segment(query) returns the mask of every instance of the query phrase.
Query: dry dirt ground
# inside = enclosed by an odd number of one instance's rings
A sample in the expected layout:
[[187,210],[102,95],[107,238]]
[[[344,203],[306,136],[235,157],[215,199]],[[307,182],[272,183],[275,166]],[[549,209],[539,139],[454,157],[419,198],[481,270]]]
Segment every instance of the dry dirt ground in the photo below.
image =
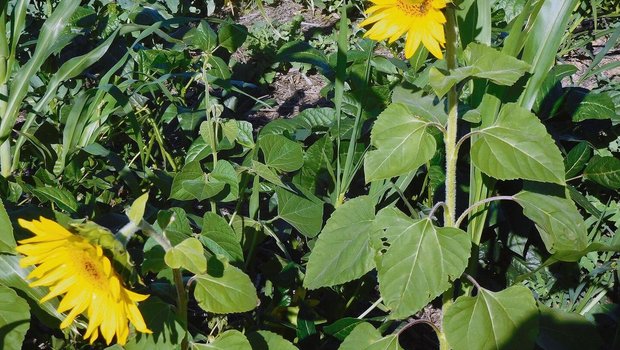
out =
[[[317,73],[307,74],[291,67],[287,72],[277,72],[270,86],[271,92],[266,98],[275,100],[276,104],[273,108],[264,108],[247,115],[248,119],[260,122],[278,118],[294,116],[306,108],[330,105],[328,101],[320,95],[321,89],[326,86],[327,82],[323,76]],[[301,4],[288,0],[278,2],[277,6],[264,6],[264,12],[257,8],[253,8],[246,12],[237,19],[238,23],[250,27],[257,21],[270,21],[275,28],[281,24],[289,23],[297,14],[303,17],[301,24],[301,31],[305,34],[312,29],[330,30],[339,19],[337,14],[328,15],[321,13],[317,8],[314,12]]]
[[[591,43],[591,48],[586,48],[576,50],[563,57],[563,61],[562,63],[574,65],[578,70],[573,76],[563,81],[563,85],[573,85],[575,82],[579,82],[580,78],[585,74],[592,61],[589,55],[587,55],[583,50],[590,49],[593,55],[595,55],[599,53],[607,43],[608,38],[604,37],[596,40]],[[598,65],[597,67],[600,67],[610,63],[620,61],[620,42],[616,46],[609,51]],[[620,82],[620,66],[601,73],[601,77],[610,82]],[[579,86],[591,90],[599,86],[600,77],[592,76],[579,83]]]

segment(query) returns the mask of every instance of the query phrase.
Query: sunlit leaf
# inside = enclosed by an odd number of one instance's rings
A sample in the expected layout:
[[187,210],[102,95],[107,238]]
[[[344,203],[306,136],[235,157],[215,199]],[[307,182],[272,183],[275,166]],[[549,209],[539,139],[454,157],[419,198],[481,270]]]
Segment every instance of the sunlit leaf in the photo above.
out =
[[304,281],[304,286],[310,289],[341,284],[362,276],[374,267],[374,254],[369,243],[373,220],[375,216],[373,199],[366,196],[360,196],[346,202],[336,209],[322,230],[309,258]]
[[436,142],[428,128],[432,126],[429,122],[415,115],[405,104],[392,104],[381,113],[377,119],[371,133],[371,144],[378,149],[367,152],[364,161],[364,170],[366,182],[393,177],[413,171],[432,158],[435,152]]
[[611,189],[616,189],[620,188],[620,159],[610,156],[596,156],[591,159],[583,173],[584,178],[595,182]]
[[200,307],[205,311],[220,314],[245,312],[254,309],[257,305],[258,299],[255,288],[247,274],[226,262],[213,257],[208,260],[207,267],[207,273],[195,276],[194,296]]
[[472,349],[487,350],[516,350],[533,349],[538,330],[539,315],[535,300],[530,290],[522,286],[513,286],[496,293],[480,288],[476,296],[461,296],[448,308],[444,315],[443,322],[444,331],[450,345],[455,350],[468,350]]
[[519,178],[543,182],[550,182],[560,184],[564,184],[564,168],[563,159],[559,150],[543,125],[534,114],[514,104],[507,104],[502,109],[495,123],[491,126],[480,130],[477,138],[471,148],[472,162],[483,172],[498,179],[507,180]]
[[580,251],[586,248],[588,242],[585,222],[573,202],[569,199],[526,191],[523,191],[514,196],[515,200],[524,208],[523,214],[535,222],[544,243],[548,251],[552,253],[563,253],[575,251]]
[[449,288],[456,279],[462,274],[466,267],[470,252],[471,241],[466,232],[455,228],[434,226],[429,219],[409,220],[409,225],[405,228],[398,225],[386,229],[387,246],[385,253],[377,259],[377,267],[379,282],[379,288],[385,304],[391,311],[390,318],[402,319],[414,314],[440,294]]

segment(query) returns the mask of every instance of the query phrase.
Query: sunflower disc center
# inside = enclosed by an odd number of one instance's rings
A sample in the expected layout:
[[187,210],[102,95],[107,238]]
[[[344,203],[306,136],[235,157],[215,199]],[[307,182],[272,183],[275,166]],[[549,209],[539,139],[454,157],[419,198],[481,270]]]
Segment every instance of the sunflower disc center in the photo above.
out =
[[107,286],[106,279],[103,272],[103,267],[99,265],[96,261],[93,261],[93,258],[87,254],[80,254],[79,262],[77,265],[78,270],[80,271],[82,276],[87,280],[95,287],[101,290],[105,290]]
[[417,0],[397,0],[396,3],[397,7],[406,14],[410,16],[414,16],[417,17],[426,15],[430,7],[429,0],[415,1]]

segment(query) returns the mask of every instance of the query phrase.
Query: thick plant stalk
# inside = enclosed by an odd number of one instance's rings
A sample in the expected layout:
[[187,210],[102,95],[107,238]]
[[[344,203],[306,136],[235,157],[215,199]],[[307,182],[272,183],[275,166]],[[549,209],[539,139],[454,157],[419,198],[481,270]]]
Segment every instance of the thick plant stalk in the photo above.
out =
[[[446,201],[445,227],[454,227],[456,213],[456,170],[458,154],[458,149],[456,147],[457,140],[458,114],[458,97],[455,85],[448,91],[448,119],[445,137],[446,165],[446,177],[445,181]],[[458,31],[454,8],[450,5],[446,9],[447,24],[446,22],[446,60],[449,71],[455,69],[457,64],[456,59],[457,40]]]

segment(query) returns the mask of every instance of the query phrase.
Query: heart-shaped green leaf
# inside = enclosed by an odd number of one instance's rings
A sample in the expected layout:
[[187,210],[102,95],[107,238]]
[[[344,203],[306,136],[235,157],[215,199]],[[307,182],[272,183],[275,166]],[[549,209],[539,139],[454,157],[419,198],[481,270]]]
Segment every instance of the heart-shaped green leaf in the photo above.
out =
[[471,155],[472,161],[480,170],[488,175],[501,180],[522,179],[560,184],[564,184],[565,180],[564,175],[565,171],[562,155],[543,125],[534,114],[515,104],[507,104],[502,109],[494,125],[478,131],[478,137],[471,147]]
[[470,253],[471,243],[469,236],[460,229],[434,226],[429,219],[409,220],[409,226],[403,229],[400,225],[388,228],[383,236],[379,230],[379,235],[386,238],[388,247],[384,254],[377,258],[377,266],[380,292],[385,303],[391,311],[390,318],[400,319],[405,318],[417,312],[436,297],[450,287],[452,282],[462,274],[466,267]]
[[373,127],[371,134],[371,144],[377,149],[367,153],[364,160],[364,169],[366,182],[394,177],[414,171],[433,157],[436,149],[436,140],[429,132],[427,128],[432,127],[431,123],[415,115],[406,104],[392,104],[379,115]]
[[461,296],[445,311],[443,322],[444,331],[450,345],[455,350],[469,350],[473,349],[482,350],[520,350],[533,349],[539,326],[539,315],[535,300],[530,290],[522,286],[513,286],[496,293],[481,288],[475,297]]
[[369,271],[374,267],[373,258],[374,254],[370,246],[370,234],[375,214],[373,200],[367,196],[360,196],[345,203],[336,209],[324,227],[310,255],[304,281],[304,286],[309,289],[315,289],[326,286],[331,286],[344,283],[360,277]]

